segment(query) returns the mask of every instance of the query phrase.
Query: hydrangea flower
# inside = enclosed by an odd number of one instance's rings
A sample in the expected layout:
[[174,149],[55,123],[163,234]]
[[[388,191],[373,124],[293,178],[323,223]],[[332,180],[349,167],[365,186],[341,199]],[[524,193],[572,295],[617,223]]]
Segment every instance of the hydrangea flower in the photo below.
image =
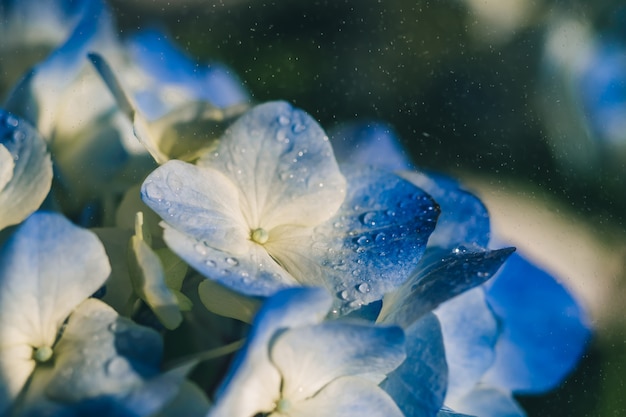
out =
[[170,248],[205,276],[233,290],[252,296],[268,296],[285,287],[299,285],[323,286],[335,296],[338,313],[343,314],[380,299],[382,295],[401,284],[419,260],[438,215],[437,205],[425,192],[394,175],[367,168],[347,166],[340,171],[325,133],[307,114],[283,102],[270,102],[253,108],[228,129],[214,152],[207,153],[194,165],[178,161],[170,161],[158,168],[147,177],[142,187],[142,196],[145,202],[164,219],[164,240]]
[[[170,375],[158,376],[162,350],[161,338],[157,333],[118,316],[110,307],[98,300],[87,298],[104,284],[111,270],[101,242],[90,231],[76,227],[59,214],[37,212],[18,227],[0,249],[0,413],[12,415],[39,415],[68,407],[85,412],[97,410],[102,416],[131,411],[140,415],[151,414],[174,397],[185,373],[178,370]],[[167,387],[171,392],[158,401],[136,401],[145,393],[147,383],[154,389]]]
[[401,412],[393,401],[377,384],[405,358],[403,331],[397,327],[385,327],[339,320],[327,322],[322,321],[331,308],[333,300],[328,293],[318,288],[292,288],[279,292],[267,300],[257,315],[247,341],[218,391],[215,404],[208,414],[212,417],[231,416],[231,417],[261,415],[300,417],[321,415],[334,416],[370,415],[375,416],[402,416]]

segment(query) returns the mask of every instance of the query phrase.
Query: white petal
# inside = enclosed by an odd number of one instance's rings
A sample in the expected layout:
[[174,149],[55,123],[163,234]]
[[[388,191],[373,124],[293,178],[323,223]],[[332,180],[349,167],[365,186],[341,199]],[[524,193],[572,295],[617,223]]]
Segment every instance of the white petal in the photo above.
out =
[[252,296],[269,296],[282,289],[299,284],[296,280],[274,261],[263,247],[248,240],[243,241],[245,250],[238,254],[221,251],[211,247],[207,244],[166,225],[164,231],[164,238],[168,246],[189,264],[204,276],[235,291]]
[[273,344],[271,350],[271,358],[283,376],[282,391],[283,397],[292,402],[299,401],[311,396],[333,380],[343,376],[362,376],[374,374],[385,375],[397,367],[405,359],[403,331],[397,327],[379,327],[371,325],[332,321],[317,325],[286,330]]
[[0,385],[3,387],[0,390],[0,415],[5,415],[5,412],[12,403],[22,389],[35,367],[35,362],[32,358],[33,351],[31,347],[26,344],[18,344],[11,346],[6,346],[3,344],[0,348]]
[[293,403],[290,409],[286,410],[285,416],[294,417],[317,417],[321,416],[344,417],[364,416],[373,417],[403,417],[402,413],[393,400],[381,389],[375,383],[358,377],[343,377],[334,381],[324,388],[315,396],[305,401]]
[[52,178],[52,164],[44,141],[32,127],[22,120],[0,110],[0,230],[10,225],[19,223],[39,207],[50,190]]
[[4,145],[0,143],[0,193],[13,176],[13,172],[15,164],[14,159],[12,155]]
[[41,212],[34,214],[22,224],[0,250],[0,340],[2,345],[25,343],[35,347],[52,346],[56,338],[58,330],[73,309],[103,285],[110,271],[110,266],[102,245],[94,234],[72,224],[61,215]]
[[211,247],[237,255],[245,253],[250,231],[239,208],[239,193],[234,183],[215,169],[203,168],[179,161],[171,160],[151,173],[144,182],[141,190],[143,201],[156,212],[171,226],[184,233],[204,242]]
[[309,226],[316,225],[332,216],[340,206],[345,196],[345,180],[338,167],[330,144],[324,131],[309,115],[283,102],[269,102],[255,107],[240,118],[226,131],[219,144],[217,151],[208,153],[198,161],[199,165],[215,167],[229,177],[244,196],[241,202],[243,214],[252,228],[261,227],[268,230],[282,224]]
[[260,412],[268,412],[274,409],[275,403],[280,397],[281,376],[269,358],[269,347],[273,337],[282,329],[319,323],[327,313],[331,304],[330,296],[323,290],[310,288],[291,288],[280,292],[267,300],[257,315],[246,344],[239,352],[233,365],[218,391],[215,407],[211,409],[209,416],[214,417],[230,416],[235,417],[246,417],[253,416]]

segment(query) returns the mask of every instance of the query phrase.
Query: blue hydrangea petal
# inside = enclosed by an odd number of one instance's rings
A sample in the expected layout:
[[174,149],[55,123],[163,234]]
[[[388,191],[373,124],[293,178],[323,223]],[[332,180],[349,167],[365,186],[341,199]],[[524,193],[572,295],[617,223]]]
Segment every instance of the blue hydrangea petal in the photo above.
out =
[[476,388],[463,397],[452,403],[446,405],[460,412],[481,417],[526,417],[526,413],[521,408],[512,397],[510,393],[488,386],[482,386]]
[[284,102],[269,102],[252,108],[229,127],[223,136],[216,151],[205,154],[197,163],[202,166],[209,166],[221,171],[235,183],[241,194],[240,205],[251,229],[263,228],[271,233],[271,229],[279,225],[288,224],[304,226],[316,225],[330,218],[342,204],[345,193],[345,180],[336,163],[331,146],[325,133],[315,120],[303,111],[294,108]]
[[270,360],[269,353],[271,340],[279,330],[315,324],[321,322],[328,312],[333,301],[327,292],[318,288],[297,287],[280,291],[265,302],[256,316],[246,343],[237,355],[229,371],[216,393],[216,403],[209,413],[209,417],[255,415],[260,411],[269,411],[275,408],[274,402],[279,395],[281,376]]
[[385,296],[383,300],[383,307],[378,320],[385,323],[392,323],[407,327],[415,320],[438,306],[442,303],[458,295],[487,281],[513,252],[515,248],[507,248],[496,250],[490,250],[478,248],[467,249],[463,247],[450,252],[443,250],[434,250],[426,255],[418,271],[397,290]]
[[0,109],[0,161],[2,165],[2,172],[0,182],[0,230],[10,225],[16,224],[22,221],[39,207],[50,190],[52,179],[52,163],[44,141],[37,131],[26,122]]
[[404,150],[391,126],[376,122],[370,123],[357,123],[345,124],[334,130],[329,134],[336,157],[340,164],[369,165],[388,171],[414,170],[408,153]]
[[405,358],[403,331],[397,327],[387,327],[336,321],[332,321],[317,325],[290,329],[278,337],[272,344],[270,356],[283,377],[281,395],[293,402],[300,401],[312,396],[336,378],[343,376],[363,376],[371,378],[377,383],[384,379],[385,375],[397,367]]
[[384,294],[402,284],[417,264],[425,249],[427,240],[434,227],[439,213],[437,205],[426,193],[394,175],[369,168],[344,167],[349,184],[347,198],[335,216],[316,228],[306,243],[309,247],[299,247],[297,242],[288,240],[277,242],[268,242],[268,250],[287,270],[299,272],[293,276],[316,277],[317,285],[324,285],[336,298],[336,304],[341,305],[342,315],[361,306],[381,299]]
[[411,171],[399,173],[404,178],[428,192],[437,202],[441,208],[441,214],[438,220],[437,227],[431,236],[429,242],[429,246],[437,246],[443,248],[451,249],[459,245],[477,245],[486,248],[490,237],[490,225],[488,211],[482,202],[471,193],[461,188],[457,182],[440,174]]
[[[249,102],[249,96],[236,76],[226,66],[219,64],[200,64],[194,61],[175,46],[166,35],[155,29],[147,29],[134,34],[127,42],[129,51],[134,62],[159,85],[167,84],[173,87],[180,87],[193,99],[207,101],[220,108],[224,108]],[[145,109],[143,105],[144,100],[138,97],[140,108]]]
[[503,324],[502,334],[496,347],[496,361],[485,377],[486,381],[496,386],[518,392],[535,393],[546,391],[556,386],[573,368],[580,358],[590,337],[589,319],[580,305],[567,290],[550,275],[532,264],[516,253],[505,264],[503,268],[490,284],[487,291],[487,300]]
[[349,376],[338,378],[331,382],[315,396],[304,401],[292,404],[289,410],[289,415],[301,417],[315,417],[322,416],[345,417],[361,416],[384,417],[403,417],[402,413],[393,400],[373,382],[357,377]]
[[435,312],[441,324],[444,341],[449,372],[448,388],[446,396],[446,400],[459,397],[467,393],[478,383],[482,376],[492,364],[495,358],[495,346],[499,333],[498,323],[492,311],[486,302],[483,287],[478,287],[464,293],[440,305]]
[[164,224],[164,239],[170,249],[183,259],[204,276],[240,293],[253,296],[269,296],[281,289],[299,284],[285,270],[272,259],[265,249],[260,246],[248,241],[246,245],[247,250],[240,254],[235,254],[218,250],[207,246],[205,242],[183,233],[172,227]]
[[381,383],[381,387],[392,397],[406,417],[421,417],[434,415],[442,407],[447,385],[447,368],[443,341],[439,323],[435,315],[429,313],[405,330],[407,359]]

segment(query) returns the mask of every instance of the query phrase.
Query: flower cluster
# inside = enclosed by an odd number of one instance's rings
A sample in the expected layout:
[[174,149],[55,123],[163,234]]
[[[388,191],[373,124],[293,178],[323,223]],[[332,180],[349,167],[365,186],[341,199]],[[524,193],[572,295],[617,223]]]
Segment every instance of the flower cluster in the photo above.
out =
[[106,6],[98,0],[0,2],[0,61],[16,61],[0,84],[4,103],[0,115],[0,414],[10,416],[293,416],[524,416],[513,395],[519,392],[540,392],[557,384],[577,362],[590,332],[583,312],[564,287],[509,248],[490,249],[489,217],[481,201],[450,178],[414,169],[389,130],[380,125],[346,126],[328,135],[310,115],[282,101],[254,105],[229,68],[216,64],[197,65],[157,31],[146,31],[120,40]]

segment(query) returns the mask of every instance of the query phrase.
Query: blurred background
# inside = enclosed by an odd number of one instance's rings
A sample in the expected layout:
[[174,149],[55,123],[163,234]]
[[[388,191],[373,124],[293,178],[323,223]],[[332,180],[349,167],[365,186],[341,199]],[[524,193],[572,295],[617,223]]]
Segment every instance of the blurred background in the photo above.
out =
[[138,29],[157,26],[198,62],[218,62],[229,65],[257,102],[276,99],[288,100],[312,114],[328,130],[348,121],[386,122],[403,142],[417,166],[455,175],[484,200],[492,215],[495,234],[513,244],[570,288],[588,311],[595,333],[581,364],[559,388],[544,395],[519,397],[530,416],[626,416],[626,322],[624,315],[626,272],[626,181],[626,4],[620,1],[476,0],[419,1],[393,0],[310,1],[192,0],[111,0],[122,30],[129,34]]

